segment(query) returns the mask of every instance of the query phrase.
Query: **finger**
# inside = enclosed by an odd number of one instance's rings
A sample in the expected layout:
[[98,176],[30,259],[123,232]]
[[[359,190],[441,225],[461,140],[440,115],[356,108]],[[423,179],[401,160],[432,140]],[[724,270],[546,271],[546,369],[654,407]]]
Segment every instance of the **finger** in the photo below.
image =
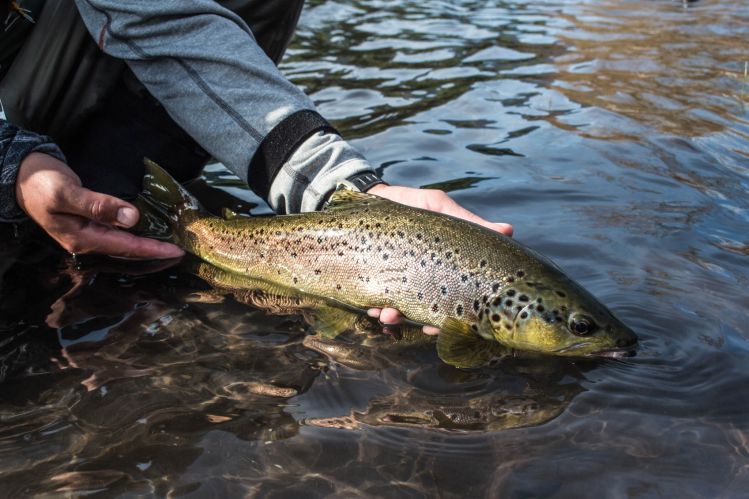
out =
[[403,316],[401,315],[399,311],[393,308],[383,308],[380,314],[379,319],[381,323],[386,324],[401,324],[404,320]]
[[422,329],[424,333],[424,334],[431,335],[437,335],[442,331],[438,328],[432,326],[428,326],[424,325]]
[[385,324],[399,324],[405,321],[400,312],[395,309],[391,308],[371,308],[367,310],[367,315],[372,318],[378,319],[380,323]]
[[73,214],[102,223],[127,228],[136,224],[139,218],[138,210],[132,204],[113,196],[95,192],[79,186],[75,186],[64,191],[61,202],[56,208],[57,212]]
[[95,223],[91,223],[86,225],[74,234],[75,240],[72,244],[62,244],[70,251],[83,254],[94,253],[105,254],[111,256],[140,259],[164,259],[180,257],[184,255],[184,251],[175,245],[143,237],[139,237],[127,232]]
[[443,213],[463,219],[472,222],[503,234],[509,237],[513,235],[513,228],[511,224],[490,222],[468,210],[456,203],[451,203],[444,208]]

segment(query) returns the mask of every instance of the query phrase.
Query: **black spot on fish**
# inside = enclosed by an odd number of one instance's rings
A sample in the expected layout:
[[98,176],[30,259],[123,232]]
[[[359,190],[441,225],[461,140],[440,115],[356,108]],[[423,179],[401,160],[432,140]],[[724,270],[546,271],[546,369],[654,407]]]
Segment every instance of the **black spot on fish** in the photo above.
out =
[[423,236],[421,235],[423,234],[417,233],[416,236],[417,239],[420,240],[421,240]]
[[482,268],[486,266],[487,264],[486,260],[481,260],[479,264]]
[[497,307],[499,306],[501,302],[501,298],[500,297],[496,297],[492,302],[492,306]]
[[344,252],[339,250],[338,253],[337,251],[338,256],[343,256],[344,254]]
[[397,231],[398,236],[399,236],[401,239],[405,237],[405,233],[404,232],[399,230],[400,231]]
[[557,290],[555,292],[558,296],[563,298],[567,296],[566,295],[564,292]]
[[441,288],[441,292],[443,295],[447,295],[448,293],[447,287],[446,286],[442,286]]
[[422,267],[426,267],[427,264],[425,260],[421,260],[421,265]]
[[293,277],[293,279],[292,279],[294,284],[298,283],[298,279],[297,277]]
[[537,311],[541,313],[545,311],[545,309],[542,305],[538,305],[537,307]]
[[518,297],[519,301],[526,302],[530,301],[528,296],[523,294]]
[[522,271],[517,271],[516,275],[517,275],[518,278],[520,278],[524,277],[525,273],[525,272],[521,270]]
[[474,311],[478,312],[479,308],[480,308],[480,304],[479,300],[475,300],[473,304]]
[[543,299],[539,297],[536,301],[539,303],[542,303],[543,301]]
[[511,307],[513,305],[513,301],[509,299],[507,301],[506,299],[505,306],[507,307]]
[[422,292],[418,292],[417,294],[417,298],[420,300],[422,300],[424,296]]
[[290,254],[292,258],[296,258],[298,256],[296,252],[291,252],[291,254]]
[[406,283],[407,282],[407,278],[408,277],[404,276],[402,278],[402,283]]
[[341,290],[341,285],[339,284],[337,284],[336,287],[337,290]]
[[482,303],[485,304],[488,302],[488,297],[487,295],[483,295],[482,298]]
[[470,326],[473,331],[478,331],[478,326],[475,324],[473,324]]
[[482,310],[481,311],[480,310],[478,314],[478,318],[480,321],[483,317],[483,315],[484,311]]
[[512,297],[516,294],[516,291],[512,289],[511,289],[506,292],[507,296]]
[[526,312],[522,312],[520,315],[521,319],[526,319],[528,317],[528,313]]
[[408,252],[411,257],[414,257],[415,256],[415,252],[412,248],[412,250],[408,250],[410,251]]
[[500,288],[500,284],[496,283],[492,286],[492,291],[496,293],[499,289]]
[[275,231],[275,235],[278,236],[280,236],[281,235],[281,231]]
[[505,324],[505,328],[508,330],[511,330],[512,328],[513,327],[509,324]]
[[464,274],[464,275],[461,276],[461,281],[463,282],[467,282],[468,280],[468,276]]
[[508,277],[505,279],[507,283],[513,283],[515,281],[514,277]]
[[463,309],[462,305],[458,304],[456,308],[456,313],[458,316],[462,316],[463,314]]
[[498,314],[494,314],[491,316],[491,320],[496,323],[500,321],[500,316]]
[[439,237],[435,237],[434,240],[435,243],[439,243],[440,242],[440,238]]
[[431,309],[433,312],[437,312],[439,307],[438,307],[437,303],[433,303]]
[[379,228],[381,227],[381,223],[376,223],[375,226],[375,228]]
[[453,253],[449,251],[447,252],[446,252],[445,256],[448,260],[449,259],[451,258]]
[[321,270],[319,269],[315,269],[314,272],[316,275],[320,275],[321,274]]
[[386,254],[383,254],[382,258],[384,259],[382,260],[387,260],[389,257],[389,255],[385,253]]
[[389,294],[389,288],[386,287],[384,291],[385,294]]

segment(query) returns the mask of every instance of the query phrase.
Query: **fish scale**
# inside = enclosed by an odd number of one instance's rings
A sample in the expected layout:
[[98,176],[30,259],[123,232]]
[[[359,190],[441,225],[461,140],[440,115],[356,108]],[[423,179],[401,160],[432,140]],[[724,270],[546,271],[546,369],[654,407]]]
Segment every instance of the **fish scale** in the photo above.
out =
[[485,360],[487,349],[482,340],[493,340],[513,349],[537,351],[559,355],[618,354],[635,346],[637,336],[591,295],[567,277],[554,264],[509,237],[461,219],[400,204],[375,196],[347,189],[334,191],[324,211],[284,216],[218,218],[203,212],[196,200],[159,167],[147,161],[143,198],[171,226],[173,240],[187,251],[225,271],[264,280],[360,309],[392,306],[413,322],[441,328],[437,349],[443,359],[473,359],[477,364]]
[[[451,217],[448,224],[444,216],[421,210],[414,217],[414,209],[365,194],[357,193],[363,207],[335,209],[297,216],[245,218],[232,220],[202,219],[186,224],[186,231],[195,235],[188,250],[220,268],[292,285],[304,293],[325,296],[349,305],[375,307],[396,306],[411,320],[440,327],[448,317],[460,317],[473,324],[478,323],[478,310],[474,308],[475,295],[486,297],[507,285],[507,278],[515,275],[520,267],[532,269],[533,263],[519,254],[511,268],[495,256],[514,250],[487,230]],[[467,246],[460,233],[467,229],[475,233],[472,243]]]

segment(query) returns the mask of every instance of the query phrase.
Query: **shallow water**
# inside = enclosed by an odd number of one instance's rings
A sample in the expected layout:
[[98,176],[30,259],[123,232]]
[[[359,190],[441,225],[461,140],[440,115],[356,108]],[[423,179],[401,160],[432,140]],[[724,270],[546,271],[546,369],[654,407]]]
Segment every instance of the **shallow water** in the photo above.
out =
[[[390,341],[353,334],[340,340],[346,355],[329,356],[310,347],[307,325],[298,314],[276,315],[236,302],[210,303],[209,288],[186,264],[163,270],[104,261],[73,262],[22,228],[2,251],[0,366],[0,487],[4,495],[61,494],[218,496],[371,496],[740,497],[749,491],[749,200],[749,44],[749,2],[693,1],[320,1],[309,2],[283,68],[392,183],[442,188],[485,218],[513,222],[518,239],[549,256],[624,319],[642,337],[638,356],[622,361],[581,362],[555,359],[509,359],[480,370],[460,371],[440,362],[430,345],[396,349]],[[246,200],[256,214],[267,210],[214,166],[205,173],[210,182]]]

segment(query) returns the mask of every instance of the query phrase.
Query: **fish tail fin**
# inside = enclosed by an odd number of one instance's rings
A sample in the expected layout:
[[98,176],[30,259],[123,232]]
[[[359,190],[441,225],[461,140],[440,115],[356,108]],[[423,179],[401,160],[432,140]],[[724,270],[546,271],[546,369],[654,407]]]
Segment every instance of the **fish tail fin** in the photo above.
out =
[[194,220],[205,213],[197,199],[181,186],[173,177],[157,164],[149,159],[144,158],[145,174],[143,182],[143,189],[135,204],[141,211],[141,218],[136,231],[144,235],[177,243],[185,242],[185,237],[181,232],[187,222]]

